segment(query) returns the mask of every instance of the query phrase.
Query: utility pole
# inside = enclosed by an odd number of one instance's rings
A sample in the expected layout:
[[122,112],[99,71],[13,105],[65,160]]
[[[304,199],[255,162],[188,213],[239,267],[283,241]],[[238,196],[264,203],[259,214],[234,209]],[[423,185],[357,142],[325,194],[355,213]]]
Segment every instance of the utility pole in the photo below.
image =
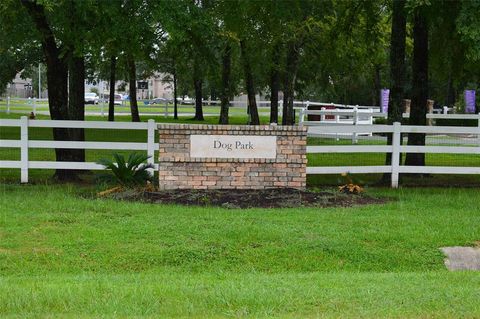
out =
[[41,99],[41,65],[39,62],[38,67],[38,98]]

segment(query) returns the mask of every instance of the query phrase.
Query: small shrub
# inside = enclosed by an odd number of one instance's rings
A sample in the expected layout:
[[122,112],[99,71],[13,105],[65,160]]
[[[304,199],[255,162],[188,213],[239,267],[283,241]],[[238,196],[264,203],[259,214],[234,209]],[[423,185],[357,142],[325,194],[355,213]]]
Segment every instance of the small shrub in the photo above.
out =
[[339,186],[339,190],[341,193],[352,194],[359,194],[363,192],[363,188],[361,186],[354,184],[344,184],[346,185]]
[[364,190],[362,187],[354,183],[353,183],[352,179],[348,173],[343,173],[342,175],[346,180],[347,183],[338,187],[338,188],[341,193],[350,194],[359,194],[363,192]]
[[97,163],[112,171],[112,175],[105,175],[101,178],[109,182],[115,182],[124,187],[132,187],[145,186],[152,177],[146,169],[153,168],[153,165],[144,163],[149,157],[149,156],[139,153],[131,153],[126,161],[124,156],[116,153],[113,156],[114,160],[106,159],[102,159]]

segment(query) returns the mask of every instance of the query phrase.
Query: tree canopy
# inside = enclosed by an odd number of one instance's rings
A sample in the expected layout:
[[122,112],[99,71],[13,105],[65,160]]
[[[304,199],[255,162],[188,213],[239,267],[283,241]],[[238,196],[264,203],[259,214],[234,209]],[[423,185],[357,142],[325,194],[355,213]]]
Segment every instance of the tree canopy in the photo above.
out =
[[[180,95],[195,96],[197,100],[210,98],[227,100],[238,94],[247,94],[252,123],[257,123],[255,95],[260,93],[272,102],[271,122],[277,122],[279,100],[284,99],[284,124],[292,123],[290,101],[298,99],[370,105],[379,103],[379,89],[391,86],[391,35],[394,7],[401,0],[383,1],[287,0],[283,1],[191,0],[166,1],[142,0],[114,0],[110,1],[78,0],[4,0],[0,5],[0,88],[4,89],[7,83],[18,73],[43,63],[47,69],[47,76],[53,72],[54,64],[48,62],[54,53],[65,69],[57,71],[73,75],[77,69],[73,64],[83,64],[84,72],[78,76],[85,79],[124,80],[134,87],[136,80],[161,72],[172,81],[175,73],[175,90]],[[405,71],[404,98],[410,98],[412,93],[413,46],[415,9],[424,7],[427,19],[429,68],[428,73],[429,97],[440,103],[451,105],[457,103],[464,88],[478,88],[480,56],[479,0],[451,1],[415,1],[405,0]],[[196,106],[196,119],[203,119],[201,100]],[[57,116],[69,118],[69,108],[61,109]],[[222,107],[224,122],[228,122],[228,104]],[[132,107],[132,120],[139,120],[138,110]],[[49,82],[49,91],[55,89]]]

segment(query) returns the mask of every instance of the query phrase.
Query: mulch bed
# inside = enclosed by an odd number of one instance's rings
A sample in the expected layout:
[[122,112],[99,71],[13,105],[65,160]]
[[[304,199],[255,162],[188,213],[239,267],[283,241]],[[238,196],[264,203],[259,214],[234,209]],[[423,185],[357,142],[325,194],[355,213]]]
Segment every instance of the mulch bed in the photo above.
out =
[[124,200],[141,201],[152,203],[167,204],[193,205],[198,206],[217,206],[225,208],[252,208],[256,207],[263,208],[311,207],[350,207],[356,205],[363,205],[384,203],[388,200],[384,198],[375,198],[365,195],[344,194],[336,191],[321,191],[317,192],[313,191],[284,188],[282,189],[248,190],[174,190],[151,192],[153,191],[136,192],[131,190],[118,193],[112,194],[113,198]]

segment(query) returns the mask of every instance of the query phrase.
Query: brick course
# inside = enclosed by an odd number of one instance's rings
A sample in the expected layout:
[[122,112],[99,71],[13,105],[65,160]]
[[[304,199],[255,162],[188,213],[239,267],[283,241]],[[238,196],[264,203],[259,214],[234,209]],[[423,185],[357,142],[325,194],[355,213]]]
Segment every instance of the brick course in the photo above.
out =
[[[286,126],[209,125],[160,124],[158,128],[159,132],[159,189],[256,189],[289,187],[302,189],[306,187],[306,141],[306,127]],[[277,136],[276,159],[254,158],[190,158],[190,135],[230,135]]]

